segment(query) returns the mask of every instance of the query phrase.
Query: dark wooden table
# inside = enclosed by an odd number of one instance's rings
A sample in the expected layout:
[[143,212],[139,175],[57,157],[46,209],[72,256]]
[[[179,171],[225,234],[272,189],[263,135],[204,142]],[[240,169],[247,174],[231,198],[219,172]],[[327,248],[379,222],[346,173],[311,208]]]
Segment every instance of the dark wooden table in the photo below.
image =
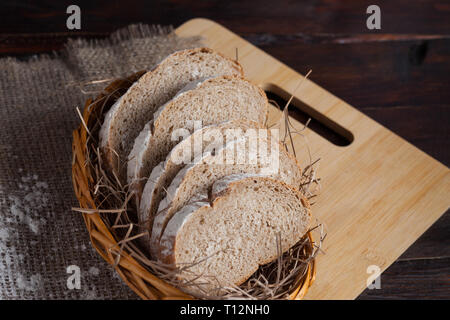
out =
[[[450,113],[450,2],[445,0],[437,1],[372,1],[354,0],[350,1],[314,0],[307,1],[267,0],[255,2],[212,0],[185,1],[181,0],[163,1],[130,0],[126,1],[52,1],[20,1],[5,0],[0,5],[0,56],[15,56],[26,59],[31,55],[60,49],[69,37],[101,38],[120,27],[139,22],[177,26],[194,17],[205,17],[217,21],[303,74],[312,69],[311,79],[446,165],[450,163],[449,127]],[[381,275],[381,290],[364,290],[359,299],[427,299],[431,298],[450,299],[450,216],[448,211],[393,264]],[[74,3],[80,6],[82,24],[79,32],[66,29],[66,8]],[[374,2],[381,7],[381,30],[368,30],[366,26],[366,8]]]

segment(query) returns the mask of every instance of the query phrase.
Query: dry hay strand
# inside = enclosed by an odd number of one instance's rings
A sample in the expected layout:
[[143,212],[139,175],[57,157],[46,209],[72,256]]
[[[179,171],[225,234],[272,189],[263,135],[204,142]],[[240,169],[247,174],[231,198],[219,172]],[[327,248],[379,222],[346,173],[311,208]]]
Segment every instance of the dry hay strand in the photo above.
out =
[[[116,175],[110,173],[102,158],[98,146],[98,134],[105,114],[118,98],[125,93],[128,88],[143,75],[144,70],[124,79],[115,80],[99,94],[95,100],[87,99],[83,114],[77,109],[81,122],[79,128],[73,132],[73,154],[72,171],[74,191],[81,207],[72,209],[82,213],[93,245],[102,258],[112,265],[127,285],[143,299],[302,299],[315,279],[316,265],[315,259],[321,247],[326,235],[322,224],[316,222],[316,226],[307,232],[301,240],[286,252],[281,252],[281,237],[277,234],[278,258],[272,262],[262,266],[243,285],[231,287],[223,287],[217,285],[217,291],[201,293],[205,280],[217,284],[216,280],[207,276],[191,274],[190,268],[201,261],[175,268],[150,258],[148,254],[142,250],[137,240],[144,236],[138,223],[136,209],[127,185],[122,185]],[[318,160],[311,162],[303,171],[303,181],[299,187],[308,199],[314,197],[320,180],[316,176],[315,166]],[[282,141],[288,151],[289,143],[293,148],[292,135],[302,133],[293,131],[285,111],[281,120],[286,124],[286,136],[291,137]],[[211,259],[210,255],[201,260]]]

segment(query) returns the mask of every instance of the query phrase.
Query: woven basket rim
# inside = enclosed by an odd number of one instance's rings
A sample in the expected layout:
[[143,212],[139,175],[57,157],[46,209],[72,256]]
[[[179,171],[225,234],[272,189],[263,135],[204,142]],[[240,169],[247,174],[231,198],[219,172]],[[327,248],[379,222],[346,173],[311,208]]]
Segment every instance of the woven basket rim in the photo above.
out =
[[[98,207],[94,200],[92,185],[94,181],[91,170],[86,161],[88,155],[86,142],[89,134],[87,128],[90,122],[93,112],[101,98],[121,87],[128,87],[142,76],[146,71],[140,71],[127,77],[114,80],[93,100],[87,98],[79,127],[73,131],[72,151],[73,155],[72,168],[72,179],[74,191],[81,208],[90,210],[90,213],[82,213],[85,224],[90,237],[91,243],[101,257],[115,269],[123,281],[141,298],[145,300],[152,300],[197,299],[175,287],[153,274],[134,258],[127,250],[121,251],[118,261],[111,250],[118,247],[118,242],[101,217]],[[315,279],[316,271],[316,262],[314,257],[308,265],[306,272],[296,288],[290,292],[289,299],[299,300],[303,298]],[[309,231],[306,235],[311,246],[315,243]]]

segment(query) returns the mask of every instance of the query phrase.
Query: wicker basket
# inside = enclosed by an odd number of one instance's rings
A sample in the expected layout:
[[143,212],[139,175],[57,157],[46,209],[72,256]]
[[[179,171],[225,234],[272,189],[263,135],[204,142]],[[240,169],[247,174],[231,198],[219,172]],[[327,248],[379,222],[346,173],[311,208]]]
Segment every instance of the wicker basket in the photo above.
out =
[[[144,70],[132,75],[128,78],[115,80],[94,100],[88,99],[85,105],[80,126],[73,133],[73,152],[72,175],[74,191],[82,209],[87,209],[91,213],[82,213],[93,246],[104,260],[113,266],[125,283],[138,295],[143,299],[161,300],[176,299],[195,299],[192,297],[154,275],[137,260],[133,257],[132,253],[126,250],[121,251],[119,260],[111,250],[118,247],[118,241],[116,233],[109,229],[102,216],[98,211],[99,207],[95,200],[93,192],[94,185],[93,168],[87,160],[88,152],[87,148],[98,148],[94,143],[87,144],[88,133],[98,137],[98,130],[92,130],[94,123],[99,123],[103,118],[102,116],[127,89],[144,74]],[[302,299],[315,279],[315,259],[308,264],[306,272],[298,277],[296,288],[290,292],[290,299]],[[311,231],[306,236],[309,242],[304,250],[312,250],[313,242]]]

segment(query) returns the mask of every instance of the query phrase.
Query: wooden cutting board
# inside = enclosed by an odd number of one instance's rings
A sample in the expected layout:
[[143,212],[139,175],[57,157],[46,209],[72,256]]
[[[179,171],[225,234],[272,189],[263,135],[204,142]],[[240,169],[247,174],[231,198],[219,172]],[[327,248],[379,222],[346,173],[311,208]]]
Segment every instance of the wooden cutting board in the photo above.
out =
[[[263,88],[294,96],[306,105],[306,111],[313,114],[334,129],[353,141],[349,146],[336,146],[310,129],[306,129],[303,133],[307,137],[313,159],[319,158],[318,174],[322,180],[322,191],[313,207],[313,214],[326,225],[327,235],[323,248],[326,253],[318,255],[316,280],[307,294],[306,299],[354,299],[366,288],[368,277],[372,274],[367,268],[372,265],[378,266],[382,272],[391,264],[450,207],[450,176],[448,168],[310,80],[306,81],[295,91],[303,76],[215,22],[204,19],[193,19],[180,26],[175,32],[180,36],[202,36],[206,45],[234,59],[238,48],[238,60],[243,66],[246,77]],[[294,142],[302,168],[310,162],[303,137],[295,134]],[[273,107],[270,113],[269,123],[273,123],[279,116],[280,111]],[[291,119],[296,128],[302,128],[303,124]],[[381,288],[384,279],[381,275]]]

